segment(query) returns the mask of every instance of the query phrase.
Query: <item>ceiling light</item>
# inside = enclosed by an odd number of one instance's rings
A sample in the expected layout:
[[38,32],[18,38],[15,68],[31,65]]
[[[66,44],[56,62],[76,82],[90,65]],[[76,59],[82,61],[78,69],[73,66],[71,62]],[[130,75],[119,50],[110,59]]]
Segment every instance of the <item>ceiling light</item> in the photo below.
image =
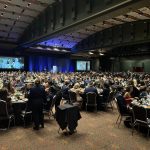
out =
[[50,50],[52,49],[48,47],[48,48],[45,49]]
[[102,56],[105,54],[101,53],[98,55]]
[[63,49],[62,52],[69,52],[67,50]]
[[89,52],[90,55],[95,54],[93,52]]
[[20,17],[19,15],[17,18],[17,21]]
[[61,51],[57,48],[52,49],[55,51]]
[[4,9],[6,9],[8,5],[6,5],[5,4]]
[[29,7],[31,4],[32,3],[28,3],[27,7]]
[[40,49],[44,49],[42,47],[38,46],[35,48]]

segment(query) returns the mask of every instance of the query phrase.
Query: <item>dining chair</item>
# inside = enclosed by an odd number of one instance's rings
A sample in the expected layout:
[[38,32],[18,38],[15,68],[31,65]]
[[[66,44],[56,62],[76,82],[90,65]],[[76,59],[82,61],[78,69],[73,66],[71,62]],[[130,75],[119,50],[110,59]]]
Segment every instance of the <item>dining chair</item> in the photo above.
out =
[[75,102],[77,102],[77,97],[75,92],[71,91],[69,91],[69,100],[70,98],[69,103],[72,104]]
[[23,121],[24,125],[25,128],[26,126],[26,121],[27,117],[30,117],[30,121],[32,121],[32,112],[29,106],[28,101],[26,104],[25,111],[24,109],[21,113],[21,117]]
[[[130,114],[124,113],[121,111],[121,108],[119,104],[118,103],[117,99],[115,97],[115,100],[117,108],[119,114],[116,121],[116,125],[118,123],[118,129],[120,125],[124,118],[127,119],[128,117],[128,119],[132,124],[132,116]],[[119,121],[120,122],[118,122],[118,121]]]
[[9,114],[7,105],[6,101],[2,100],[0,100],[0,121],[4,120],[8,120],[8,124],[7,129],[11,128],[10,127],[10,124],[13,120],[14,122],[14,127],[15,125],[15,116],[13,114]]
[[97,113],[97,105],[96,96],[97,98],[96,93],[92,92],[88,92],[86,95],[87,99],[86,108],[86,112],[88,107],[89,106],[94,107]]
[[147,138],[149,136],[150,128],[150,118],[148,118],[148,116],[147,109],[142,106],[138,106],[134,105],[132,109],[133,113],[133,117],[134,121],[132,125],[132,136],[136,125],[138,125],[138,129],[139,131],[139,127],[142,126],[146,126],[148,130],[147,134]]

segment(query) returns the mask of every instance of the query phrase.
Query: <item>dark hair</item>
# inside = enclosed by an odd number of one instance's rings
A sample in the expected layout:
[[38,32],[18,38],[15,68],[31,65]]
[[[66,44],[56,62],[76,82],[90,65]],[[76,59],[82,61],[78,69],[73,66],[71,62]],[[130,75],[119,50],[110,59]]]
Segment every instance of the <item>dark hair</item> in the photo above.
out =
[[40,85],[40,80],[38,79],[35,80],[35,84],[36,86]]
[[122,86],[118,86],[117,89],[117,91],[121,92],[123,89],[123,87]]

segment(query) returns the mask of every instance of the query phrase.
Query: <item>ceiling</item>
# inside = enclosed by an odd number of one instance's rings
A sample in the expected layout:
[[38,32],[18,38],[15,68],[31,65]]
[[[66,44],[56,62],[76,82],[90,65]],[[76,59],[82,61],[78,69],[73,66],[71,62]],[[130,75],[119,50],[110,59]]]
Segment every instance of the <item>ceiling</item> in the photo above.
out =
[[36,17],[46,8],[55,1],[53,0],[0,0],[0,41],[17,42],[23,33],[25,29],[33,20]]
[[121,24],[129,22],[138,21],[136,20],[141,20],[150,19],[150,8],[148,7],[144,7],[133,11],[129,11],[128,13],[108,19],[104,21],[98,22],[82,28],[73,32],[72,32],[65,34],[59,36],[43,42],[37,44],[39,45],[50,46],[54,46],[66,48],[71,48],[77,44],[79,42],[91,35],[99,31],[101,31],[107,28],[108,28]]

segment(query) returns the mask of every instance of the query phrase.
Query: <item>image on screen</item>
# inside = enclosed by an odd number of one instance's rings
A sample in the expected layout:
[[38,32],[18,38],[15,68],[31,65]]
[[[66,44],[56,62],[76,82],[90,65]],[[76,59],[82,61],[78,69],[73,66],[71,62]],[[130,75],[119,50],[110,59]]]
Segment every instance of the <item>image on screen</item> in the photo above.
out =
[[24,58],[22,57],[0,57],[0,69],[24,69]]
[[90,61],[77,61],[76,63],[76,67],[77,71],[90,71]]

